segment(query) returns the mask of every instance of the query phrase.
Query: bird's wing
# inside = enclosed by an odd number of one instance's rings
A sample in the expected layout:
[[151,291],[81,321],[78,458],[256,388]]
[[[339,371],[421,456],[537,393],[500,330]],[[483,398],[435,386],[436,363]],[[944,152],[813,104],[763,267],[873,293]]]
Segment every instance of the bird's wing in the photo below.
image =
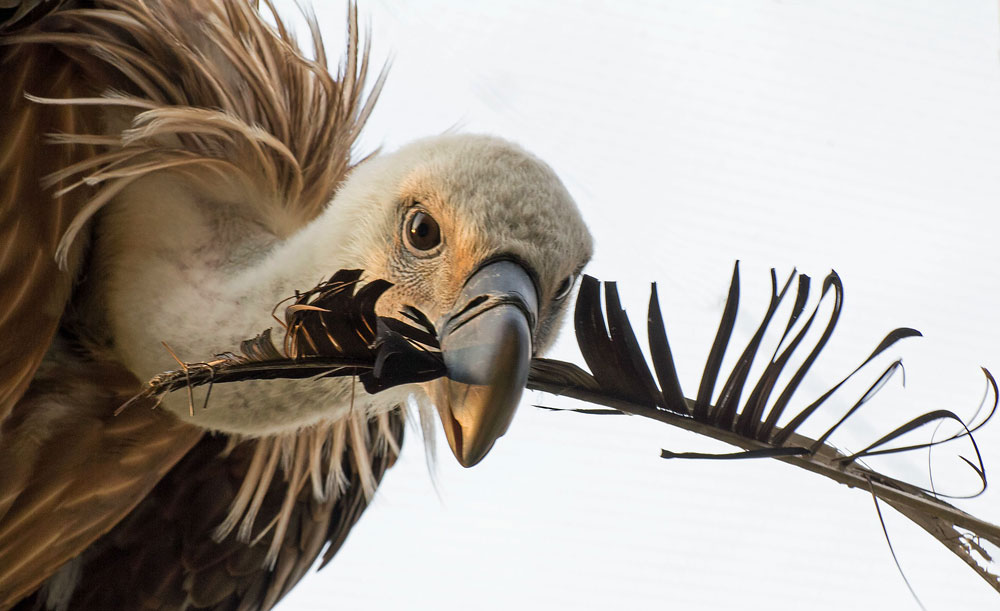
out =
[[53,341],[83,262],[84,238],[67,251],[62,270],[54,257],[61,238],[93,193],[87,186],[63,192],[70,180],[47,181],[46,176],[94,156],[96,147],[86,143],[60,144],[46,142],[48,134],[97,133],[98,118],[95,107],[37,104],[24,97],[72,98],[90,95],[86,76],[68,56],[53,45],[9,44],[15,37],[33,32],[40,22],[71,2],[26,2],[0,5],[0,217],[0,283],[5,295],[0,307],[0,493],[0,608],[6,608],[37,588],[46,577],[119,521],[202,434],[197,430],[145,408],[112,419],[113,409],[137,390],[135,378],[112,363],[73,355],[66,342]]
[[[79,343],[52,343],[76,280],[86,292],[83,257],[89,220],[112,196],[134,179],[160,170],[210,172],[242,187],[278,236],[292,232],[320,212],[350,167],[352,146],[376,96],[363,96],[368,51],[359,51],[356,8],[350,8],[348,51],[337,79],[328,73],[325,53],[313,18],[314,50],[308,60],[275,15],[276,29],[264,23],[251,2],[239,0],[108,0],[13,3],[0,0],[0,91],[5,95],[0,120],[0,278],[9,297],[0,309],[0,523],[0,608],[8,607],[49,579],[35,597],[66,602],[79,579],[79,596],[95,596],[91,583],[129,589],[129,582],[103,574],[87,558],[108,549],[129,550],[120,562],[144,568],[158,552],[157,539],[174,541],[183,562],[150,572],[156,596],[169,591],[200,601],[212,600],[218,592],[263,607],[270,606],[300,578],[327,541],[335,550],[369,499],[374,483],[391,461],[385,447],[354,442],[369,423],[357,417],[350,420],[353,437],[315,430],[292,438],[255,440],[220,463],[210,442],[195,446],[203,433],[138,404],[114,418],[113,412],[140,384],[112,361],[78,353]],[[198,514],[197,492],[231,489],[217,507],[244,502],[243,510],[227,509],[238,523],[271,528],[260,542],[240,544],[233,533],[219,545],[209,543],[220,514]],[[315,481],[321,459],[346,487],[341,495]],[[133,516],[157,515],[158,530],[148,540],[143,518],[128,518],[108,534],[134,508]],[[136,509],[137,505],[193,446],[192,455]],[[247,518],[248,513],[266,516],[277,501],[281,515],[272,523]],[[273,477],[277,455],[290,456],[284,479]],[[308,469],[295,460],[296,448],[309,448]],[[260,567],[262,556],[275,563],[272,571]],[[384,433],[392,422],[383,419],[375,427]]]
[[81,553],[95,538],[108,531],[151,491],[163,475],[197,442],[204,432],[146,404],[114,416],[114,406],[123,404],[135,391],[138,382],[130,373],[106,361],[72,358],[67,348],[45,359],[32,385],[4,423],[0,448],[0,556],[0,608],[6,608],[38,588],[42,581],[70,559]]
[[[0,313],[0,423],[5,419],[28,387],[59,324],[81,261],[82,241],[67,253],[64,269],[60,269],[55,260],[56,247],[72,219],[82,209],[88,196],[87,188],[60,193],[65,181],[49,184],[44,178],[93,154],[93,148],[85,144],[59,146],[42,144],[46,134],[92,131],[96,119],[93,108],[39,105],[26,100],[25,94],[56,98],[81,96],[87,90],[81,76],[57,49],[35,45],[5,45],[0,47],[0,195],[0,286],[4,287]],[[38,2],[0,3],[0,29],[0,43],[7,43],[12,36],[30,30],[42,9],[55,10],[57,2],[31,9]]]
[[[280,445],[258,440],[229,445],[221,435],[203,438],[171,471],[127,518],[88,550],[74,570],[79,572],[79,584],[68,600],[70,609],[164,609],[199,608],[254,610],[269,609],[298,582],[324,550],[327,561],[335,553],[367,505],[363,471],[370,467],[376,485],[396,457],[396,444],[376,442],[386,432],[401,442],[403,418],[399,411],[386,415],[389,431],[380,430],[380,423],[372,419],[360,436],[347,435],[342,461],[344,484],[340,493],[325,500],[317,499],[308,480],[296,482],[296,463],[308,460],[309,444],[299,444],[292,450],[291,467],[260,490],[261,503],[254,528],[243,537],[228,536],[219,540],[217,529],[240,492],[245,475],[263,456],[264,460],[281,453]],[[271,562],[267,562],[268,549],[283,514],[289,516],[278,552]],[[43,590],[21,604],[26,608],[43,601],[50,593]],[[283,507],[289,485],[296,489],[290,508]]]

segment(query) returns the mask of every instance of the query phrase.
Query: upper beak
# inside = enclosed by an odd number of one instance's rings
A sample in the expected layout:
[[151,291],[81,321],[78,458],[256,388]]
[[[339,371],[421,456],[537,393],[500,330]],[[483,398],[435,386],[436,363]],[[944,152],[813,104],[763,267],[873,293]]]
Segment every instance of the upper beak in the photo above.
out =
[[532,356],[532,333],[538,310],[537,292],[531,278],[522,266],[512,261],[502,260],[485,265],[469,277],[456,302],[455,308],[441,327],[440,343],[448,376],[432,383],[431,394],[438,409],[449,444],[459,463],[468,468],[477,464],[507,430],[526,384]]

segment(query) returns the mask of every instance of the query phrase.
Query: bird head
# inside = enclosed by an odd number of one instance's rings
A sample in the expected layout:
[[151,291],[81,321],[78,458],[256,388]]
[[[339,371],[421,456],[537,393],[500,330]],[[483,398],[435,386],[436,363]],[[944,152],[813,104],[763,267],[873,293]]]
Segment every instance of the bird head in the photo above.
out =
[[572,199],[551,168],[516,145],[493,137],[473,135],[445,135],[415,142],[391,154],[373,158],[358,166],[342,186],[327,213],[353,230],[348,234],[338,231],[340,257],[394,284],[380,300],[377,309],[379,315],[398,317],[405,306],[417,307],[436,325],[448,376],[422,385],[439,412],[450,447],[461,465],[469,467],[479,462],[508,427],[525,386],[532,357],[541,353],[550,343],[576,278],[592,254],[592,240]]

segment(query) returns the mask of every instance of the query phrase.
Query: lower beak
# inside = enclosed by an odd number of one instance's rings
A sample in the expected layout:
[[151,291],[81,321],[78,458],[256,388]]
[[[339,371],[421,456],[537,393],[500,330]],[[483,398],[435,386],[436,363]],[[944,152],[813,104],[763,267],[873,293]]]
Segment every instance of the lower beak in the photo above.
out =
[[432,383],[431,393],[440,415],[450,447],[461,466],[470,467],[481,461],[509,426],[527,381],[532,353],[532,331],[538,312],[537,293],[531,278],[522,266],[510,260],[501,260],[486,265],[469,277],[456,302],[456,306],[442,327],[440,340],[447,376]]

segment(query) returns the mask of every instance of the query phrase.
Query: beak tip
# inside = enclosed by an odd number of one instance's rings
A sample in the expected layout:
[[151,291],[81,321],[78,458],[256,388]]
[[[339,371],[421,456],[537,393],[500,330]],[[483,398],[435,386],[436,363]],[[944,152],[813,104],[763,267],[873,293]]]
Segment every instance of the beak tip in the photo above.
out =
[[479,420],[474,421],[471,428],[466,429],[452,416],[442,419],[446,424],[446,436],[450,447],[456,459],[460,465],[466,468],[472,467],[481,462],[494,446],[496,440],[506,432],[507,424],[499,432],[495,429],[490,432],[484,431],[478,426]]
[[461,456],[455,455],[459,462],[464,468],[469,468],[478,464],[483,460],[493,447],[495,440],[489,440],[489,444],[481,444],[480,447],[476,447],[465,449]]
[[465,457],[456,455],[457,460],[462,467],[466,468],[470,468],[478,464],[485,456],[485,454],[477,457]]

